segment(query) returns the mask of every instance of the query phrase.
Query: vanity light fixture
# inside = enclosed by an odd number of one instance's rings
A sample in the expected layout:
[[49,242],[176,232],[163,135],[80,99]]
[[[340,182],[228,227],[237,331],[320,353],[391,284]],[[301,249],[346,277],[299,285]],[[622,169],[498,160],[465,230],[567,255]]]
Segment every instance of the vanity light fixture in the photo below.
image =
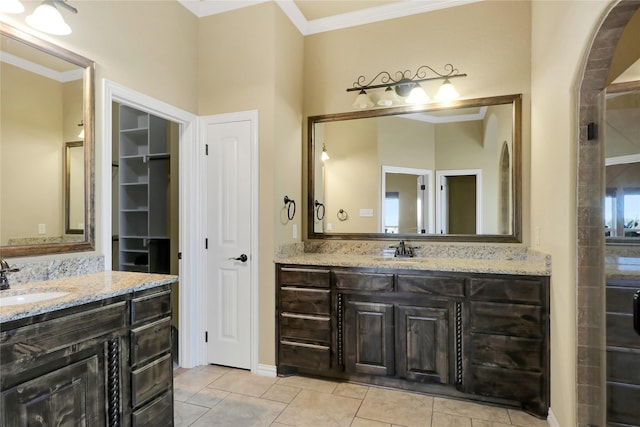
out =
[[451,83],[449,79],[460,77],[467,77],[466,73],[461,73],[451,64],[445,64],[443,74],[426,65],[420,66],[414,74],[409,70],[396,72],[393,77],[388,71],[382,71],[367,83],[365,76],[360,76],[351,88],[346,88],[347,92],[359,91],[352,107],[361,109],[370,108],[375,105],[366,92],[374,89],[385,88],[384,92],[379,98],[376,105],[388,107],[397,103],[418,104],[423,104],[431,100],[419,83],[435,80],[445,80],[436,96],[437,101],[447,102],[460,96]]
[[321,156],[321,160],[324,162],[330,159],[330,157],[327,152],[326,147],[323,143],[322,153]]
[[24,12],[25,9],[24,6],[20,0],[0,0],[0,13],[18,14]]
[[49,34],[58,35],[67,35],[71,33],[71,29],[62,16],[56,7],[57,5],[61,6],[74,14],[78,12],[77,9],[67,4],[66,0],[45,0],[35,9],[33,13],[25,18],[28,25],[35,29]]

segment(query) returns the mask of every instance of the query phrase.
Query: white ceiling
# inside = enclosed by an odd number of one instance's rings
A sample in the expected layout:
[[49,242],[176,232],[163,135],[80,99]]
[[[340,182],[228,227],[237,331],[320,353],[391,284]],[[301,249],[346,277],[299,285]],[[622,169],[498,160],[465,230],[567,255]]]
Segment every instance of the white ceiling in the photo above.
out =
[[270,1],[274,1],[284,12],[303,35],[307,35],[360,25],[421,13],[477,2],[483,0],[177,0],[198,17],[213,15]]

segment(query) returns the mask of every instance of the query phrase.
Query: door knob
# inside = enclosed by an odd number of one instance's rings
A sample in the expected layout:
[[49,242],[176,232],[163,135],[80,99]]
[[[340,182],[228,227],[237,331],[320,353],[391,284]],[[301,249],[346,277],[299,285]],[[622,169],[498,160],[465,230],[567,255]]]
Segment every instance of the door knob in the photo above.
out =
[[633,320],[634,328],[637,334],[640,335],[640,290],[635,293],[633,300]]
[[249,259],[248,258],[246,254],[242,254],[238,257],[232,257],[228,259],[231,260],[235,260],[243,262],[245,262]]

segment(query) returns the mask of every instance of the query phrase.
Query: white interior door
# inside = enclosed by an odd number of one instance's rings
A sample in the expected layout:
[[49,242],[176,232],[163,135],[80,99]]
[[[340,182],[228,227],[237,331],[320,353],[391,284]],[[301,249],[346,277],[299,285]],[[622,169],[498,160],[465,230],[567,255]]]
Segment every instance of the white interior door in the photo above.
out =
[[251,173],[251,121],[235,121],[223,123],[209,123],[206,127],[207,163],[207,304],[209,308],[207,316],[207,345],[208,363],[250,369],[251,365],[251,327],[252,315],[251,292],[252,265],[251,242],[252,225],[251,216]]

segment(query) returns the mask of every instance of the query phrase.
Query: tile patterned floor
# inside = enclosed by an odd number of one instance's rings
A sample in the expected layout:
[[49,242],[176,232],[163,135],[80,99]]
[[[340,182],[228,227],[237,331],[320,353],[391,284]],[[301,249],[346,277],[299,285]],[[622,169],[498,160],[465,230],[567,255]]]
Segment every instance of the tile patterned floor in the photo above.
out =
[[174,417],[175,427],[229,426],[234,427],[264,426],[279,427],[295,426],[300,427],[462,427],[548,427],[548,423],[520,411],[438,397],[345,383],[301,377],[272,378],[254,375],[247,371],[211,365],[188,369],[175,369],[174,374],[175,413]]

